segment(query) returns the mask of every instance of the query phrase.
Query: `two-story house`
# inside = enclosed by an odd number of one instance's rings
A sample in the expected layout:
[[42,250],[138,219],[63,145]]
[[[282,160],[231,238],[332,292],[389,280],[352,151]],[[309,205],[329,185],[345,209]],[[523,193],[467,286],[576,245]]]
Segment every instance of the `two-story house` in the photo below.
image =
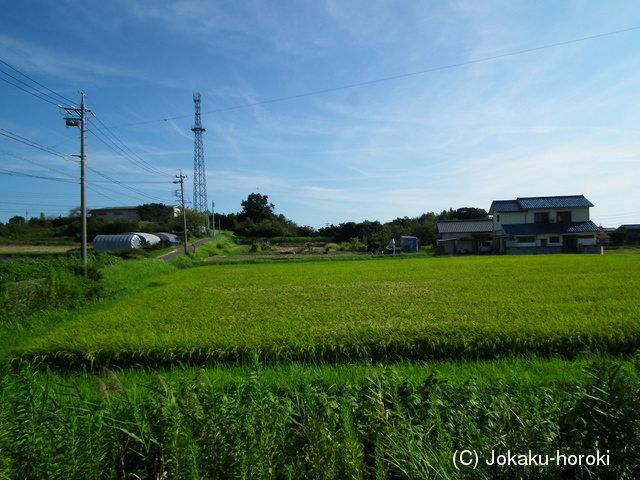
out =
[[518,198],[514,200],[497,200],[492,202],[489,212],[493,221],[493,245],[496,252],[511,254],[585,253],[602,253],[602,247],[598,245],[596,239],[599,229],[589,218],[589,208],[594,205],[582,195],[567,196],[537,197]]

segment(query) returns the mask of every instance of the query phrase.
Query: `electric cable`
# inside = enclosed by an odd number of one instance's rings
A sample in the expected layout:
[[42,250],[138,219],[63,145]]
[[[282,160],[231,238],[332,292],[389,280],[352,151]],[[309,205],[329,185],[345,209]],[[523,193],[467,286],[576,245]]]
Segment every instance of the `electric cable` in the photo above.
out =
[[[0,59],[0,63],[5,65],[21,75],[37,85],[43,88],[57,97],[63,100],[68,103],[73,104],[74,102],[59,94],[40,83],[26,74],[22,72],[8,63]],[[17,80],[26,85],[28,85],[24,82]],[[50,98],[54,98],[48,95],[46,96]],[[58,102],[60,100],[53,99]],[[9,75],[4,72],[6,76]],[[43,94],[43,92],[38,92]]]
[[[571,44],[632,31],[639,30],[640,26],[613,31],[546,45],[497,55],[489,57],[461,62],[393,76],[324,89],[267,100],[207,111],[202,112],[202,115],[218,113],[247,108],[296,99],[328,93],[391,81],[409,77],[427,74],[495,60]],[[156,123],[191,117],[193,114],[188,114],[149,121],[115,126],[111,126],[112,129]]]
[[[116,135],[105,125],[99,117],[95,117],[97,120],[107,131],[122,147],[118,146],[113,140],[108,139],[108,138],[101,129],[95,129],[95,131],[99,131],[104,137],[112,143],[115,148],[112,147],[103,141],[103,143],[127,160],[148,172],[166,177],[172,177],[151,164],[150,164],[134,152]],[[93,129],[87,129],[87,131],[95,136],[102,141],[99,137],[97,137]]]
[[66,155],[62,153],[57,151],[52,148],[44,146],[26,138],[13,133],[1,128],[0,129],[0,135],[4,136],[17,141],[26,145],[43,151],[57,156],[67,160],[70,155]]

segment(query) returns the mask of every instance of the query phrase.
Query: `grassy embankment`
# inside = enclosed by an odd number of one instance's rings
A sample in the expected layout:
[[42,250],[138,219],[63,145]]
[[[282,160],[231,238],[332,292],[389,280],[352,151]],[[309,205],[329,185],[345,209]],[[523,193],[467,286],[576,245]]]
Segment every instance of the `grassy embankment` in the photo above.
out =
[[[5,368],[0,391],[0,478],[127,478],[160,478],[165,471],[169,478],[584,478],[621,478],[638,474],[640,390],[636,362],[576,356],[580,350],[604,348],[613,353],[632,353],[637,343],[639,317],[634,295],[638,288],[639,257],[558,257],[403,259],[356,262],[331,262],[221,266],[170,273],[172,267],[147,261],[105,269],[104,287],[121,290],[122,300],[114,298],[41,337],[25,342],[6,359],[16,362],[17,374]],[[609,465],[525,467],[485,465],[456,470],[452,461],[454,451],[473,448],[481,455],[497,452],[589,454],[610,449]],[[207,368],[176,367],[153,374],[144,369],[86,372],[88,361],[153,366],[166,365],[165,358],[190,362],[215,361]],[[45,364],[80,367],[79,373],[52,373]],[[500,357],[496,360],[421,361],[436,356],[472,359]],[[45,360],[38,372],[17,357]]]

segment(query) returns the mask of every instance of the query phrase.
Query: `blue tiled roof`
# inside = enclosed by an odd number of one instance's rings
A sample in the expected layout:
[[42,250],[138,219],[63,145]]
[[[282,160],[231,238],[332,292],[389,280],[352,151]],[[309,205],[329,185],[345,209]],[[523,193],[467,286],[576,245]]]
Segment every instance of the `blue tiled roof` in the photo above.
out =
[[497,200],[493,201],[489,211],[491,213],[500,213],[525,211],[535,209],[558,208],[594,207],[594,205],[582,195],[572,195],[570,196],[531,197],[520,197],[515,200]]
[[502,228],[507,235],[529,235],[552,234],[565,234],[592,233],[599,232],[599,228],[591,221],[586,222],[569,222],[557,223],[535,224],[524,224],[502,225]]
[[489,211],[494,211],[498,213],[507,212],[518,212],[523,210],[517,200],[496,200],[498,201],[493,201]]
[[563,208],[586,207],[591,207],[595,206],[582,195],[576,195],[572,196],[535,197],[521,198],[520,197],[516,200],[524,210],[550,208]]

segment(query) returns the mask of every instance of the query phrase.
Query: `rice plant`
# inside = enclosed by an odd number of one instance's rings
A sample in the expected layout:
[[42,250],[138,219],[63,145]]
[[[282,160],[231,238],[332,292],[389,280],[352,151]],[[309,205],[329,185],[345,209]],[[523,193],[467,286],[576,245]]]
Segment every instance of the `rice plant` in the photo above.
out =
[[265,362],[331,362],[419,360],[424,359],[478,359],[527,354],[570,358],[588,349],[616,354],[632,354],[640,343],[640,307],[634,295],[640,285],[640,256],[560,256],[541,257],[445,258],[412,258],[399,261],[331,262],[216,266],[190,269],[167,275],[142,287],[139,294],[60,328],[14,351],[8,361],[30,359],[65,367],[127,365],[167,366],[181,361],[197,364],[248,362],[256,354]]

